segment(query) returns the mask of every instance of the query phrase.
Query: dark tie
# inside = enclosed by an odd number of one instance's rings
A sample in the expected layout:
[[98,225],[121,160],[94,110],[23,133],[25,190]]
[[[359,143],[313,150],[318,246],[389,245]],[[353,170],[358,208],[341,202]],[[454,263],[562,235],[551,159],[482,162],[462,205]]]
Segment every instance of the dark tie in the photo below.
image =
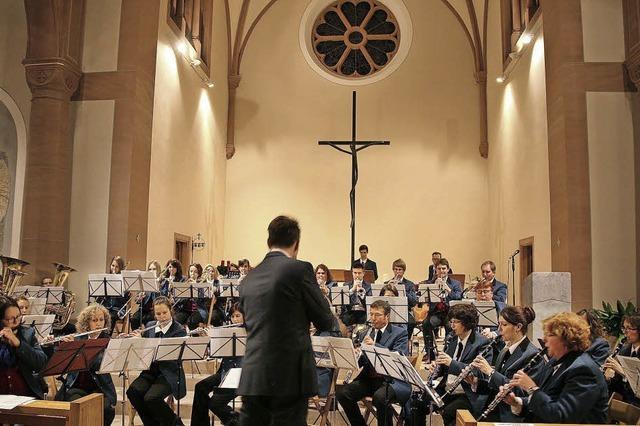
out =
[[159,331],[155,333],[155,337],[157,338],[161,338],[164,337],[164,333],[161,331]]
[[379,343],[381,339],[382,334],[382,330],[376,330],[375,343]]
[[460,359],[462,355],[463,350],[463,346],[461,342],[458,342],[456,355],[455,358],[456,361],[460,360]]
[[505,352],[501,361],[498,366],[498,370],[501,371],[509,358],[510,358],[511,354],[511,353],[508,348],[505,348]]
[[631,355],[629,356],[633,357],[637,357],[638,353],[637,354],[637,349],[636,351],[635,349],[631,351]]

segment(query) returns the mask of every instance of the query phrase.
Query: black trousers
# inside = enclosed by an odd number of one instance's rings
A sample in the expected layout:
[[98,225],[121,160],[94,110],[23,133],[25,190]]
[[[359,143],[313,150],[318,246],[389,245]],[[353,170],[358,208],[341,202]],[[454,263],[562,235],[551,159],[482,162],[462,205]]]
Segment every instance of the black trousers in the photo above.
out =
[[[228,425],[235,416],[233,410],[228,406],[229,402],[235,398],[236,394],[235,389],[226,389],[216,388],[221,384],[222,374],[217,373],[200,381],[195,385],[195,389],[191,417],[191,426],[210,426],[208,411],[210,410],[217,416],[224,425]],[[208,395],[213,392],[211,397]]]
[[[74,401],[90,394],[90,393],[82,389],[76,388],[71,388],[65,391],[64,384],[56,395],[54,400],[63,401]],[[103,394],[103,400],[104,406],[103,410],[104,422],[104,426],[110,426],[115,418],[115,407],[111,406],[110,402]],[[97,390],[96,393],[100,393]]]
[[148,370],[142,372],[131,384],[126,393],[129,400],[132,405],[136,410],[145,426],[160,425],[172,426],[176,424],[181,424],[179,419],[173,411],[166,403],[164,399],[171,394],[171,387],[163,375],[154,373]]
[[445,313],[431,313],[432,309],[430,307],[430,311],[425,319],[422,324],[423,335],[425,346],[425,350],[433,356],[433,343],[434,345],[433,336],[435,332],[436,334],[440,326],[444,326],[447,333],[448,334],[451,330]]
[[293,395],[295,396],[243,396],[243,402],[240,414],[240,426],[307,426],[308,396]]
[[397,401],[395,392],[391,386],[380,378],[366,378],[356,380],[349,384],[344,386],[337,391],[336,396],[338,401],[343,408],[351,426],[367,426],[358,406],[358,402],[366,396],[372,396],[373,404],[376,408],[378,425],[384,425],[388,426],[393,424],[393,411],[391,407],[392,403]]
[[472,411],[472,407],[466,395],[464,394],[456,394],[458,395],[453,395],[450,401],[445,401],[445,405],[443,409],[442,414],[443,421],[445,426],[454,426],[456,423],[456,410],[467,410]]

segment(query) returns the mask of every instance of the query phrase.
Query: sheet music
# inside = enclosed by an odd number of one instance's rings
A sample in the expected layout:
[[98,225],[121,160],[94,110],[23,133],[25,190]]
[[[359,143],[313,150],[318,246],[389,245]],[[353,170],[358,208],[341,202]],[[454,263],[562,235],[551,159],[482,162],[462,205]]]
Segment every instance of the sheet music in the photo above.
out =
[[45,308],[47,303],[47,299],[45,298],[33,297],[29,297],[29,315],[44,315]]
[[[244,356],[246,347],[246,329],[242,327],[230,327],[226,328],[213,328],[206,330],[210,339],[210,358],[222,357]],[[235,354],[233,353],[234,339],[235,341]]]
[[111,339],[104,353],[100,369],[101,374],[105,373],[127,371],[142,371],[148,369],[153,361],[157,345],[160,339],[151,338],[131,337],[133,338]]
[[[205,358],[207,349],[211,339],[207,336],[203,336],[201,337],[191,337],[187,338],[183,337],[167,338],[160,339],[155,356],[155,361],[161,361],[176,360],[180,359],[184,361],[193,360],[201,360]],[[182,343],[186,343],[181,356]]]
[[63,299],[64,287],[55,287],[49,286],[45,287],[39,286],[32,286],[19,286],[14,289],[11,296],[16,297],[22,295],[27,297],[46,298],[47,300],[47,304],[59,304],[63,303]]
[[40,344],[48,335],[52,334],[52,326],[55,319],[55,315],[24,315],[22,318],[22,324],[23,326],[35,328],[36,334],[36,338]]
[[489,301],[480,301],[468,299],[464,299],[460,300],[454,300],[450,301],[450,306],[453,306],[461,304],[470,304],[475,307],[479,317],[478,324],[479,327],[498,327],[498,315],[495,303],[493,300]]
[[[195,298],[211,298],[213,291],[213,287],[211,284],[204,282],[206,283],[174,283],[172,286],[172,290],[174,299]],[[234,292],[237,297],[237,290]]]
[[382,300],[387,301],[390,305],[391,309],[390,318],[390,323],[399,324],[406,324],[408,321],[408,301],[407,297],[399,297],[377,296],[367,296],[366,299],[367,316],[369,316],[370,307],[373,302],[377,300]]
[[329,297],[330,297],[332,306],[342,306],[350,304],[349,291],[349,287],[342,285],[331,287],[328,289],[330,290]]
[[153,272],[151,271],[127,270],[123,270],[121,275],[123,284],[123,292],[131,291],[159,292],[158,283]]
[[316,363],[319,367],[336,368],[355,370],[359,369],[356,353],[353,345],[353,341],[349,338],[336,337],[330,336],[311,336],[313,350],[316,357]]
[[628,382],[634,393],[636,397],[640,397],[640,359],[634,357],[622,356],[618,355],[616,358],[620,363],[623,369]]
[[89,298],[94,298],[104,296],[124,296],[122,275],[118,274],[89,274],[88,278],[89,292]]
[[221,284],[221,292],[220,296],[223,297],[239,297],[239,289],[240,287],[236,279],[236,284],[231,283],[225,286]]
[[241,376],[241,368],[231,368],[225,376],[219,388],[233,389],[237,389],[238,388]]
[[239,278],[219,278],[219,280],[218,280],[220,285],[226,287],[230,285],[230,284],[235,285],[237,286],[239,283]]
[[24,396],[8,395],[0,395],[0,409],[5,410],[10,410],[16,407],[27,403],[36,399],[33,397]]

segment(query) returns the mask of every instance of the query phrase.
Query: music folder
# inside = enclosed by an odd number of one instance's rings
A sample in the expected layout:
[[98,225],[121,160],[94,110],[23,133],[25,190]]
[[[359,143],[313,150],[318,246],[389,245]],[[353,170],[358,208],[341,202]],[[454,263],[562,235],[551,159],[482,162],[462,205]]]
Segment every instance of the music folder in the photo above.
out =
[[45,367],[40,373],[43,376],[57,376],[77,371],[88,370],[98,355],[105,350],[109,342],[109,338],[100,338],[96,339],[88,339],[76,340],[68,342],[62,341],[58,346]]
[[205,298],[211,298],[213,293],[213,288],[212,284],[208,283],[190,283],[186,282],[184,283],[173,283],[172,288],[173,295],[174,299],[182,299],[186,298],[190,299]]
[[159,292],[158,283],[153,272],[149,271],[127,270],[123,270],[121,274],[123,286],[123,293],[129,291],[152,292]]
[[352,370],[356,370],[359,368],[356,353],[353,345],[353,341],[349,338],[336,337],[330,336],[311,336],[312,345],[317,366],[327,368],[338,368]]
[[640,397],[640,359],[634,357],[630,357],[618,355],[616,358],[620,363],[622,367],[625,374],[626,378],[636,397]]
[[244,356],[246,347],[246,329],[243,327],[214,327],[207,330],[210,341],[210,358],[218,358],[229,357]]
[[18,286],[13,290],[12,295],[15,297],[22,295],[27,297],[46,298],[48,304],[53,304],[55,305],[64,303],[63,297],[64,291],[64,287],[46,286],[32,286]]
[[119,373],[127,371],[142,371],[148,369],[153,361],[157,345],[159,339],[151,338],[132,337],[130,338],[110,339],[109,343],[104,353],[103,359],[100,368],[99,374],[110,373],[114,372]]
[[369,316],[370,307],[373,302],[377,300],[382,300],[386,301],[390,304],[391,310],[390,318],[390,322],[396,324],[406,324],[408,321],[408,302],[407,297],[399,297],[377,296],[367,296],[366,299],[367,316]]
[[43,297],[28,297],[29,301],[29,314],[34,315],[45,315],[45,310],[47,303],[47,299]]
[[342,285],[336,285],[338,286],[329,287],[329,295],[331,302],[332,306],[345,306],[350,305],[350,300],[349,287]]

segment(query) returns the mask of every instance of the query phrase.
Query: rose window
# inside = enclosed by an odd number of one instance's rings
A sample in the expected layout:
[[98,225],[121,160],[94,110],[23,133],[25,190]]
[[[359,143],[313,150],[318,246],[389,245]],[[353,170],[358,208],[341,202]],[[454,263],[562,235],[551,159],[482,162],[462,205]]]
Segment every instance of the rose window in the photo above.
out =
[[388,8],[379,1],[373,0],[339,0],[334,2],[320,13],[314,24],[312,37],[314,52],[321,64],[329,71],[341,77],[356,78],[370,76],[383,69],[391,60],[398,50],[400,38],[399,26],[395,18]]

